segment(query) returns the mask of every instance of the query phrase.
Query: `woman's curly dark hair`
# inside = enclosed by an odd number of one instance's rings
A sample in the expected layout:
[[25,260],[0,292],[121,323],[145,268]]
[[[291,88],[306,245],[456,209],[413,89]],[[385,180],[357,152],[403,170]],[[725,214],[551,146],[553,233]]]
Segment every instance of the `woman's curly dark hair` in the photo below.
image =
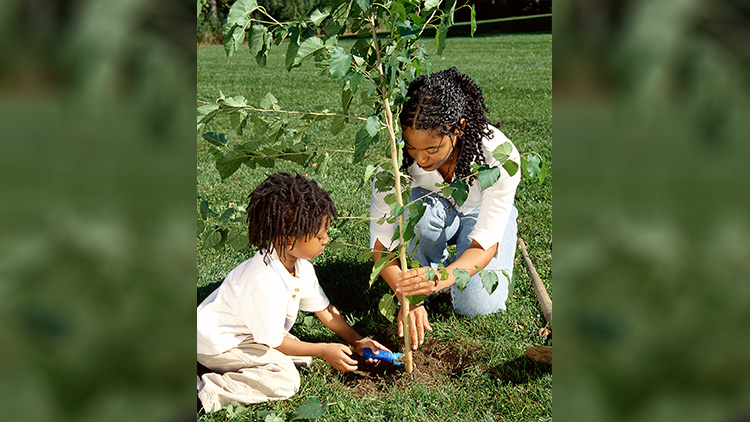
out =
[[[319,230],[324,222],[337,217],[335,206],[329,195],[331,193],[320,188],[315,181],[310,180],[298,174],[294,175],[283,172],[268,175],[265,181],[259,184],[249,196],[249,203],[246,210],[248,227],[249,242],[248,246],[256,246],[267,255],[273,247],[274,243],[282,242],[289,237],[296,239],[302,237],[306,239],[315,235]],[[284,251],[276,251],[282,256]]]
[[[487,111],[481,89],[471,78],[459,72],[456,67],[442,71],[421,76],[412,81],[407,92],[408,101],[404,104],[399,116],[402,129],[409,128],[419,130],[435,131],[444,135],[455,136],[456,129],[461,129],[464,134],[457,138],[457,147],[460,151],[454,173],[454,179],[460,179],[471,175],[471,163],[486,164],[482,150],[482,138],[491,136],[490,123],[486,116]],[[415,161],[404,149],[402,171],[406,172],[407,168]],[[466,126],[462,130],[459,121],[463,118],[466,122]],[[469,178],[469,184],[473,183],[474,176]]]

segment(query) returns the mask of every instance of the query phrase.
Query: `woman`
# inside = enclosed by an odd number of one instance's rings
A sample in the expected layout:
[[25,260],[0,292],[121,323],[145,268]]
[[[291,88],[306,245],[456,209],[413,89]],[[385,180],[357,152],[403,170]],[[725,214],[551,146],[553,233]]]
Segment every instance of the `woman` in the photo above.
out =
[[[493,185],[482,191],[471,170],[471,164],[499,166],[492,153],[497,146],[510,141],[496,128],[489,123],[481,90],[472,79],[454,68],[419,77],[410,84],[406,101],[400,115],[404,153],[402,171],[410,175],[411,201],[420,200],[427,208],[415,230],[420,242],[411,242],[410,251],[423,267],[401,273],[397,260],[392,261],[380,273],[401,302],[404,295],[434,295],[439,292],[450,292],[454,308],[460,315],[475,316],[504,310],[508,292],[508,281],[512,274],[517,229],[516,222],[517,211],[513,205],[516,188],[520,179],[520,170],[511,176],[501,166],[501,175]],[[379,192],[373,187],[370,212],[370,236],[374,260],[379,259],[383,250],[393,250],[399,241],[391,242],[396,224],[378,224],[377,220],[391,213],[384,199],[389,192]],[[423,344],[425,331],[432,331],[424,305],[410,308],[410,325],[414,349]],[[461,206],[443,195],[435,185],[464,179],[469,183],[468,197]],[[499,284],[491,296],[484,288],[477,269],[497,271]],[[455,268],[467,270],[471,276],[468,286],[461,291],[456,286]],[[449,276],[445,281],[431,274],[440,263],[446,266]],[[519,152],[513,145],[510,159],[520,164]],[[457,254],[450,257],[446,246],[457,245]],[[403,318],[399,312],[399,336],[403,335]]]

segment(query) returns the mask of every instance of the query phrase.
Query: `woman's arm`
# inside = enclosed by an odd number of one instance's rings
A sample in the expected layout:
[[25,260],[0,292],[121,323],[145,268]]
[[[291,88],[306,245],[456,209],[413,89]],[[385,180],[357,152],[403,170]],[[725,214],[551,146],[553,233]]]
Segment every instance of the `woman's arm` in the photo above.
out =
[[[409,313],[410,331],[412,334],[412,348],[415,350],[424,343],[425,334],[425,330],[432,331],[431,325],[429,324],[428,315],[423,305],[411,306]],[[394,259],[383,268],[380,274],[396,295],[400,303],[403,303],[403,295],[397,291],[397,283],[401,275],[401,270],[396,259]],[[382,251],[386,249],[379,240],[375,240],[373,258],[375,262],[382,256]],[[401,338],[404,333],[404,328],[403,315],[400,311],[398,314],[398,334]]]
[[433,277],[429,277],[426,270],[430,267],[425,267],[414,269],[398,275],[398,279],[395,284],[396,291],[409,296],[423,294],[427,295],[432,294],[449,286],[456,283],[456,278],[452,271],[456,269],[465,269],[471,277],[486,266],[494,256],[498,247],[497,243],[487,249],[483,249],[476,241],[472,240],[471,244],[459,257],[456,261],[446,267],[448,275],[447,280],[441,280],[439,274]]

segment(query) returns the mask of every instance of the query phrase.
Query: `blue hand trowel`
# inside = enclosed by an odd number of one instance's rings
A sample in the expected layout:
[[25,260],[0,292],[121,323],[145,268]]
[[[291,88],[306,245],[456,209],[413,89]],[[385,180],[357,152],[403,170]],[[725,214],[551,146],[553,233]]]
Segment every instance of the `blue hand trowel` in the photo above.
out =
[[393,353],[388,351],[380,350],[375,355],[372,350],[366,347],[363,352],[363,359],[374,359],[390,363],[396,366],[404,366],[406,363],[396,361],[403,356],[403,353]]

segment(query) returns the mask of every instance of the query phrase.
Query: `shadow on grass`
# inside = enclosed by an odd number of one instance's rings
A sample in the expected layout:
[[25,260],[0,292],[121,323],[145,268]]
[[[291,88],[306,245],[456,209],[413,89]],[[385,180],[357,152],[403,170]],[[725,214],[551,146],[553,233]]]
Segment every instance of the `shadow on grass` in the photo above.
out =
[[197,287],[197,302],[196,306],[202,302],[209,295],[216,289],[220,286],[223,280],[220,280],[215,282],[207,284],[208,285]]
[[489,373],[496,377],[514,385],[527,384],[532,381],[552,373],[551,365],[534,361],[523,355],[497,366],[489,369]]

